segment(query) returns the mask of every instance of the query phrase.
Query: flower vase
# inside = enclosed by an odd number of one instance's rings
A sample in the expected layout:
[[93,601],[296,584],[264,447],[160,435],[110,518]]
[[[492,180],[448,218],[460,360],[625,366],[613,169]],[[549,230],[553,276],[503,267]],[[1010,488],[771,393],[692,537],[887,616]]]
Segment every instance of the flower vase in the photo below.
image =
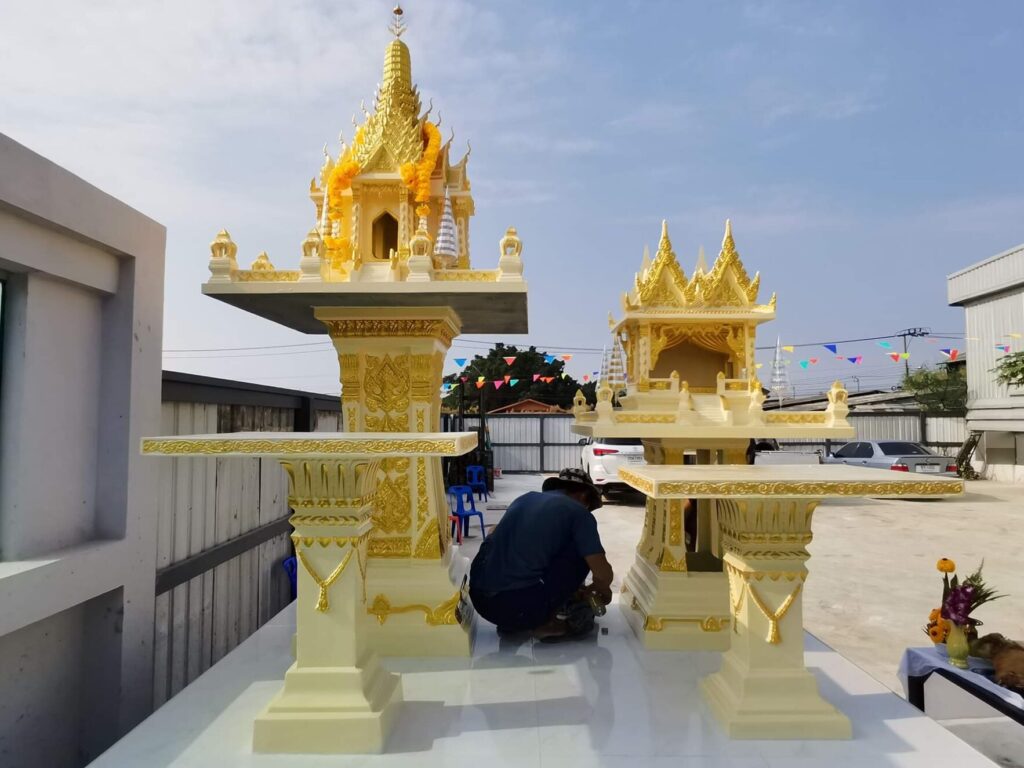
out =
[[954,622],[950,622],[950,627],[948,636],[946,640],[946,644],[949,661],[954,666],[961,669],[968,669],[969,644],[963,626]]

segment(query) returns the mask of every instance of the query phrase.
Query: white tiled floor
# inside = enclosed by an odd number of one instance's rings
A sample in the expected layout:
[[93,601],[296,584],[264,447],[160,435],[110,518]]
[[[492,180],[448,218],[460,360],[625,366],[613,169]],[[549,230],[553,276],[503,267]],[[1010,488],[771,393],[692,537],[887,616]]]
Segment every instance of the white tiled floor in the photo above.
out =
[[276,690],[288,664],[294,613],[287,609],[92,764],[97,768],[233,768],[237,766],[304,768],[347,766],[469,766],[485,768],[508,766],[636,768],[647,766],[695,768],[926,767],[953,765],[962,768],[993,764],[817,640],[807,636],[807,662],[819,679],[823,695],[854,719],[854,740],[846,742],[734,741],[725,738],[702,704],[696,681],[717,667],[718,654],[645,652],[634,639],[616,605],[601,622],[609,631],[583,642],[554,645],[498,639],[490,625],[480,622],[473,659],[390,659],[386,666],[403,673],[405,700],[385,755],[355,756],[252,755],[250,747],[252,721]]

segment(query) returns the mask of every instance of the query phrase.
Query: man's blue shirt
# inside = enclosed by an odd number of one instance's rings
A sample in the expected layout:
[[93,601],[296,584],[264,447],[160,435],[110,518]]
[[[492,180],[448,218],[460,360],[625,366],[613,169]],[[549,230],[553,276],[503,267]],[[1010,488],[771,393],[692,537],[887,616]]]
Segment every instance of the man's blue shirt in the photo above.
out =
[[598,532],[596,519],[587,507],[560,491],[528,492],[514,500],[484,544],[486,558],[473,573],[474,587],[482,591],[495,593],[532,586],[542,581],[545,572],[554,558],[565,550],[581,558],[604,552]]

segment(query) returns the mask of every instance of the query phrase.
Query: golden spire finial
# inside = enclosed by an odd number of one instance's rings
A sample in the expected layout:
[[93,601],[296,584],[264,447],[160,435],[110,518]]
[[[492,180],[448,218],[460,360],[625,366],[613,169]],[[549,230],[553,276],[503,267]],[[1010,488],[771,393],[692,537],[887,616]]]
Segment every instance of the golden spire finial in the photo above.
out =
[[723,254],[736,252],[731,226],[731,220],[726,218],[724,235],[723,237],[721,253]]
[[662,220],[662,227],[660,239],[658,247],[658,255],[665,253],[671,253],[672,247],[668,232],[667,220]]
[[388,28],[394,35],[396,39],[401,37],[401,36],[406,30],[406,26],[403,20],[404,12],[399,3],[393,9],[393,19]]

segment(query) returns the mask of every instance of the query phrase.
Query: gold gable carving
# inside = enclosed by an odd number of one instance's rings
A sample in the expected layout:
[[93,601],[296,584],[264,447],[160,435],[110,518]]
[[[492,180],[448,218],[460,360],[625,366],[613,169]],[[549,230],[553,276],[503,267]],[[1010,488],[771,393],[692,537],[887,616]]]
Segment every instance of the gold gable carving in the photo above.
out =
[[[705,311],[715,308],[731,308],[766,309],[756,305],[760,284],[759,273],[751,279],[740,259],[731,231],[731,223],[727,221],[721,251],[712,268],[706,273],[699,269],[687,280],[672,248],[664,221],[658,251],[651,265],[636,276],[633,292],[625,298],[625,311],[685,310],[690,309]],[[774,309],[774,298],[767,308]]]

